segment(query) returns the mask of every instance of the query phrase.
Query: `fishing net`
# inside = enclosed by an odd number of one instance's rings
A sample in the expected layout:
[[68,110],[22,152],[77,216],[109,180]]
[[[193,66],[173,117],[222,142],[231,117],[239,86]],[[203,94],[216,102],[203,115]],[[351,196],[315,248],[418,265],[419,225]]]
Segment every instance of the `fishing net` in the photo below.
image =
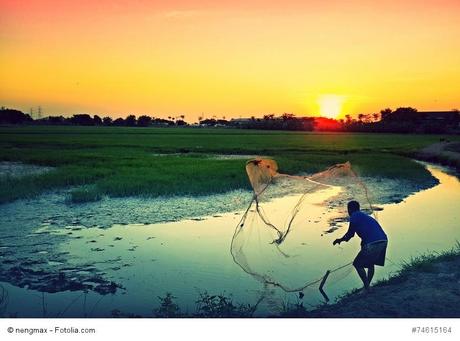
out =
[[247,273],[263,284],[265,288],[279,288],[286,292],[299,292],[302,298],[307,290],[316,290],[327,301],[327,286],[345,277],[352,269],[351,263],[356,253],[356,247],[352,248],[332,245],[333,240],[342,236],[348,227],[347,203],[352,199],[359,202],[363,211],[375,215],[372,209],[371,199],[366,187],[354,171],[350,163],[337,164],[323,171],[310,175],[298,176],[279,173],[276,161],[269,159],[255,159],[247,162],[246,171],[253,189],[253,197],[235,230],[231,245],[231,253],[235,262]]

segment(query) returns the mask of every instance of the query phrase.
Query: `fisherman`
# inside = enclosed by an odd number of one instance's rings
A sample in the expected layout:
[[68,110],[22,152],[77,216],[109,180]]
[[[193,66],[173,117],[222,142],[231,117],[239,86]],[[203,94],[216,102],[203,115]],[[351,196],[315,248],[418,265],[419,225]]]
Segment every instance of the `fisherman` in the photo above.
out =
[[[361,239],[361,249],[354,260],[353,264],[364,285],[364,290],[369,291],[371,282],[375,271],[374,265],[384,266],[386,251],[388,240],[387,236],[378,222],[372,217],[366,214],[360,210],[360,204],[356,201],[350,201],[347,206],[348,211],[350,218],[349,228],[345,235],[341,238],[334,240],[333,245],[339,244],[342,242],[348,242],[356,233]],[[365,268],[368,269],[366,274]]]

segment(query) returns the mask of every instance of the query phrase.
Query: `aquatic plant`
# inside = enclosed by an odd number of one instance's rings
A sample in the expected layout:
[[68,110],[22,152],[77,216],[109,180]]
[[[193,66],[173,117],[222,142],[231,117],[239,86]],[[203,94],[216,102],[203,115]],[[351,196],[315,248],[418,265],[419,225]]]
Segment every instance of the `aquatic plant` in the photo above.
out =
[[68,199],[69,202],[74,203],[79,203],[90,202],[99,201],[102,197],[101,193],[98,192],[96,187],[94,186],[86,186],[79,188],[75,189],[70,192],[70,196]]
[[170,293],[168,291],[164,297],[158,296],[158,298],[160,301],[160,307],[154,310],[154,313],[155,317],[169,318],[174,317],[181,317],[181,312],[179,307],[175,301],[177,298]]
[[227,297],[225,294],[215,295],[211,295],[205,291],[200,293],[198,300],[195,302],[197,303],[195,316],[200,317],[251,317],[254,312],[256,307],[249,304],[240,304],[236,305],[233,303],[233,299],[231,295]]

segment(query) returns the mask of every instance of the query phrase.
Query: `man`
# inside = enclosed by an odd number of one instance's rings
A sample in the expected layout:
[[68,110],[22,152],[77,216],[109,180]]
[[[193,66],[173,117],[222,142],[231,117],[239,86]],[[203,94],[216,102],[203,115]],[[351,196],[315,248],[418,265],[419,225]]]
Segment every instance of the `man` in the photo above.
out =
[[[334,240],[333,245],[339,244],[344,241],[349,241],[356,233],[361,239],[361,249],[353,262],[355,268],[364,285],[364,289],[368,292],[375,270],[374,265],[384,266],[385,257],[388,240],[387,236],[377,221],[372,217],[360,211],[360,204],[356,201],[350,201],[347,206],[350,219],[349,229],[343,237],[338,239]],[[365,267],[368,270],[366,275]]]

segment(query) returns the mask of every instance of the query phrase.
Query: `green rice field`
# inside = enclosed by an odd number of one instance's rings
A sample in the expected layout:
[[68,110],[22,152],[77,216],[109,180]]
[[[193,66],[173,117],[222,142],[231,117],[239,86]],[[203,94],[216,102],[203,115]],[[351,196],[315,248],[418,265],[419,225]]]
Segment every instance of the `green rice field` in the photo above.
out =
[[[292,173],[309,173],[319,171],[336,163],[350,161],[356,172],[362,176],[375,176],[423,181],[431,176],[424,168],[408,157],[420,148],[439,141],[444,136],[432,135],[366,134],[356,133],[324,133],[242,130],[236,129],[95,127],[57,126],[31,126],[11,127],[0,127],[0,160],[52,167],[52,171],[41,174],[18,177],[0,176],[0,202],[7,202],[22,198],[34,197],[44,192],[61,188],[73,188],[70,199],[74,202],[96,201],[105,195],[113,197],[138,196],[154,197],[162,195],[199,195],[225,192],[233,189],[250,188],[244,169],[248,156],[259,155],[273,158],[278,162],[281,172]],[[242,157],[221,157],[224,155],[242,155]]]

